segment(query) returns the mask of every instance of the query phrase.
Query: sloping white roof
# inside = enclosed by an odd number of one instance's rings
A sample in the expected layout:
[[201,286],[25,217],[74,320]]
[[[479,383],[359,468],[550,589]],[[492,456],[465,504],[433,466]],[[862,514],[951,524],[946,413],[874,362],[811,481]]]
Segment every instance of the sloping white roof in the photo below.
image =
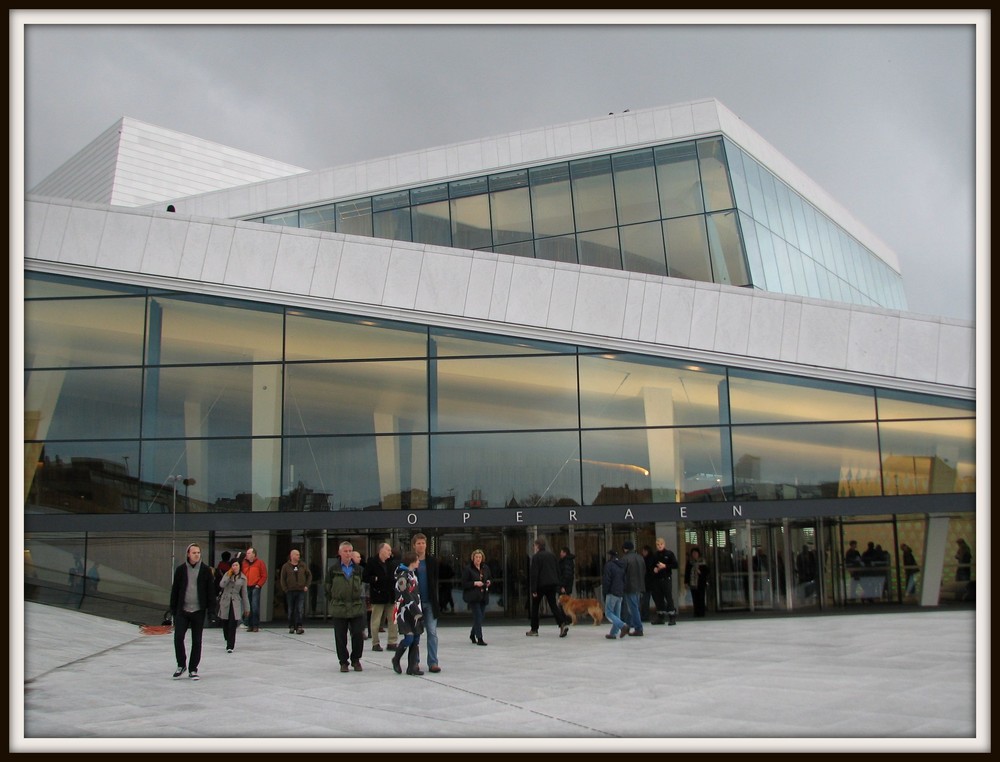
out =
[[93,141],[38,184],[31,192],[44,196],[120,206],[135,207],[179,197],[199,194],[302,173],[305,169],[123,116]]

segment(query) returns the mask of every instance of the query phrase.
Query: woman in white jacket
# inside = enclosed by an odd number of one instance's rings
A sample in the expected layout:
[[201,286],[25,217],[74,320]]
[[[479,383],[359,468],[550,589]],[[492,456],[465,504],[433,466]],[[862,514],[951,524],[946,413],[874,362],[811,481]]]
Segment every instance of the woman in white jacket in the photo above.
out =
[[232,564],[231,568],[223,575],[219,583],[220,588],[218,614],[219,618],[223,623],[227,649],[227,653],[232,653],[235,647],[236,633],[243,616],[249,612],[250,608],[247,590],[247,577],[242,573],[240,563],[237,559]]

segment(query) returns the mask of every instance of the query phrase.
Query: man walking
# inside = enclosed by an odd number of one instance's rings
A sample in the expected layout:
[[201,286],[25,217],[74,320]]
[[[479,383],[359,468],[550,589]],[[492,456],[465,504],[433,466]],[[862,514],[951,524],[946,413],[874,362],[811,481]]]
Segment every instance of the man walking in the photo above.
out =
[[294,548],[290,553],[289,560],[282,567],[279,577],[279,586],[285,597],[288,616],[289,634],[303,634],[303,621],[306,595],[312,582],[312,573],[308,566],[301,562],[300,551]]
[[427,555],[427,536],[418,532],[412,537],[411,548],[417,554],[419,565],[416,570],[418,581],[424,626],[427,638],[427,650],[428,670],[432,673],[442,672],[438,661],[438,639],[437,626],[440,610],[438,595],[440,581],[438,564],[436,559]]
[[[361,569],[353,562],[353,545],[346,541],[341,543],[338,549],[339,559],[332,564],[328,572],[325,587],[334,630],[335,643],[341,673],[349,672],[348,663],[356,671],[364,671],[360,661],[363,651],[365,620],[365,609],[361,595],[363,583]],[[350,648],[348,650],[348,631],[351,637]]]
[[629,627],[621,618],[621,610],[624,593],[625,575],[624,563],[619,559],[617,551],[611,549],[608,553],[608,560],[602,573],[602,589],[605,594],[605,601],[604,614],[612,625],[611,631],[605,637],[609,639],[615,639],[626,636]]
[[644,583],[646,566],[641,556],[635,552],[635,545],[630,541],[625,541],[623,545],[625,570],[625,601],[627,605],[627,616],[622,618],[631,626],[629,636],[643,636],[643,630],[640,606],[640,597],[646,587]]
[[[203,631],[209,606],[216,599],[213,590],[213,576],[208,566],[201,562],[201,547],[193,542],[186,548],[186,560],[176,568],[170,594],[170,604],[174,625],[174,645],[177,668],[172,677],[179,678],[187,668],[190,679],[199,680],[198,668],[201,656]],[[191,652],[188,660],[185,647],[187,629],[191,630]]]
[[247,628],[249,632],[259,632],[261,599],[261,591],[268,578],[267,568],[263,560],[258,558],[254,547],[249,547],[246,552],[241,566],[243,574],[247,577],[248,594],[250,602],[250,614]]
[[364,567],[363,579],[368,584],[371,603],[371,617],[369,626],[373,653],[384,650],[379,641],[379,633],[382,629],[383,621],[387,619],[388,637],[388,651],[394,651],[397,645],[398,629],[393,612],[396,592],[395,587],[395,572],[398,565],[392,558],[392,547],[384,541],[378,548],[376,556]]
[[556,594],[560,586],[559,565],[555,554],[546,549],[545,539],[539,538],[534,541],[534,553],[531,558],[529,569],[529,588],[531,596],[530,619],[532,628],[524,634],[528,636],[538,636],[539,620],[539,609],[542,598],[546,600],[560,629],[560,637],[564,637],[568,634],[569,626],[567,617],[557,603]]

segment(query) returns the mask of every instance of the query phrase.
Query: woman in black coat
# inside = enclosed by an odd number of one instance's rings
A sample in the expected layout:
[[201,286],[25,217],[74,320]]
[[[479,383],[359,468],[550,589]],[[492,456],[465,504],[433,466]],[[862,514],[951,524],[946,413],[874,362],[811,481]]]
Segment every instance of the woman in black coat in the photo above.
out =
[[482,550],[477,549],[471,554],[470,563],[464,568],[462,576],[463,600],[469,604],[473,615],[473,624],[470,634],[470,639],[474,644],[485,646],[482,629],[491,581],[490,569],[485,562],[485,555]]

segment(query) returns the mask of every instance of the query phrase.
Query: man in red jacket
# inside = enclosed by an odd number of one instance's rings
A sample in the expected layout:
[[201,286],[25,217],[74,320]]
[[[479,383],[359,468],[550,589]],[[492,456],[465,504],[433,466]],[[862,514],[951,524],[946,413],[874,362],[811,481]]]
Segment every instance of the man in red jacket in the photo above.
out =
[[266,566],[262,559],[258,558],[255,549],[251,547],[246,550],[244,559],[241,565],[242,571],[247,578],[248,593],[250,602],[250,613],[248,621],[248,632],[259,632],[260,614],[261,590],[268,577]]

